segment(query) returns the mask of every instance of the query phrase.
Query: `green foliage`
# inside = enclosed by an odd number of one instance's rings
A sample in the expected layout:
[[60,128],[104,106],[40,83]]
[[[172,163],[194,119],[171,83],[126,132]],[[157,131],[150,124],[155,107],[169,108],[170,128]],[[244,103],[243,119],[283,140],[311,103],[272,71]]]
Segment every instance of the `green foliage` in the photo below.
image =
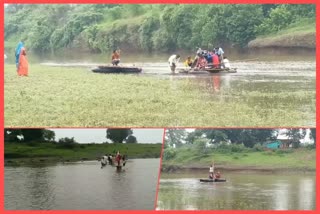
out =
[[137,140],[135,136],[131,135],[129,135],[126,140],[126,143],[137,143]]
[[170,5],[172,4],[154,5],[128,4],[119,5],[115,4],[83,5],[29,5],[9,4],[5,10],[5,40],[24,40],[28,48],[34,49],[38,51],[54,51],[63,48],[77,47],[77,45],[85,46],[92,51],[107,52],[118,46],[147,51],[173,51],[179,49],[195,50],[196,47],[201,46],[207,49],[220,44],[236,45],[244,48],[249,41],[260,35],[276,32],[304,18],[315,18],[315,5],[287,5],[231,4],[212,4],[208,5],[186,4]]
[[166,160],[168,160],[173,159],[176,155],[176,150],[172,148],[168,148],[164,149],[163,155],[163,159]]
[[76,145],[78,144],[74,139],[74,137],[70,138],[67,137],[59,139],[58,143],[57,144],[58,147],[69,149],[72,149],[78,146]]
[[265,147],[260,144],[256,144],[253,146],[253,150],[256,151],[264,151],[265,149]]
[[107,139],[109,139],[113,141],[111,142],[118,143],[123,143],[123,142],[128,136],[133,134],[132,130],[130,129],[107,129],[106,134]]
[[198,154],[206,154],[208,151],[208,149],[206,145],[207,145],[207,141],[204,139],[198,139],[194,142],[193,146],[194,144],[195,149]]

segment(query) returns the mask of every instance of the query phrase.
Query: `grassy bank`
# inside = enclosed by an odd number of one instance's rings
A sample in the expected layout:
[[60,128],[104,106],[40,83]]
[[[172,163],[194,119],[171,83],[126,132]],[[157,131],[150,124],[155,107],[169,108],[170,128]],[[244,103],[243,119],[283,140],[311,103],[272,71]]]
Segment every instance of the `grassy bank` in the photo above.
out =
[[208,168],[214,159],[215,167],[222,170],[239,171],[253,170],[266,171],[293,170],[315,170],[316,162],[316,154],[315,149],[308,149],[304,148],[298,149],[278,150],[258,151],[236,152],[223,152],[211,151],[205,154],[196,152],[194,149],[186,148],[181,148],[176,150],[176,154],[174,158],[169,160],[162,160],[162,167],[163,171],[172,172],[186,170],[208,170]]
[[284,48],[306,48],[315,49],[316,45],[316,28],[314,19],[304,19],[299,22],[290,25],[286,28],[276,33],[265,35],[260,36],[253,41],[249,42],[248,47],[251,48],[277,47]]
[[[130,127],[195,126],[251,126],[300,126],[305,123],[305,116],[299,107],[314,98],[314,92],[293,92],[283,93],[267,91],[263,92],[249,91],[232,91],[232,96],[239,99],[220,99],[220,96],[213,96],[210,91],[199,88],[191,79],[173,80],[140,75],[106,75],[93,73],[88,68],[74,68],[52,67],[30,64],[29,69],[29,77],[17,77],[14,65],[5,65],[5,81],[4,85],[5,111],[5,127],[98,127],[107,126],[111,127],[122,126]],[[258,97],[272,101],[270,105],[252,106]],[[285,101],[282,106],[274,102],[274,98]],[[245,95],[245,101],[241,98]]]
[[71,147],[67,148],[62,146],[58,144],[48,143],[6,143],[4,153],[6,160],[10,162],[28,162],[33,161],[37,162],[46,161],[69,161],[90,160],[94,160],[99,159],[102,155],[112,153],[110,154],[115,154],[118,150],[122,153],[127,155],[129,159],[132,158],[160,158],[162,144],[76,144]]

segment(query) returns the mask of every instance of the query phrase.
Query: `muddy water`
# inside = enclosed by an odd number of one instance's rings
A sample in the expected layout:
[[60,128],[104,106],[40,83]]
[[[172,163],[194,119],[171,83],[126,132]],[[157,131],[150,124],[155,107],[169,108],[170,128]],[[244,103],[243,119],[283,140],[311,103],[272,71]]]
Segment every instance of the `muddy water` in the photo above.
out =
[[167,175],[165,174],[161,176],[157,206],[157,210],[315,210],[316,199],[315,176],[303,174],[283,175],[271,174],[273,175],[259,174],[232,174],[228,173],[225,177],[228,182],[220,183],[200,183],[199,178],[208,176],[205,174],[197,174]]
[[[270,112],[271,108],[276,112],[290,110],[297,112],[303,121],[299,122],[299,126],[315,126],[315,111],[316,65],[314,52],[309,52],[285,54],[272,51],[270,52],[248,53],[242,54],[231,52],[229,55],[231,66],[237,68],[237,73],[221,74],[211,74],[205,73],[193,75],[178,74],[174,76],[170,74],[170,70],[167,62],[168,54],[131,54],[123,52],[121,65],[133,65],[142,67],[143,71],[140,75],[168,79],[172,81],[172,87],[174,91],[176,86],[175,81],[188,80],[189,84],[211,94],[213,99],[220,101],[242,103],[246,103],[251,109],[258,109],[262,112]],[[94,67],[99,64],[105,64],[109,63],[109,55],[90,55],[82,54],[78,55],[65,53],[57,56],[37,56],[30,54],[31,61],[51,66],[66,66],[87,67],[86,71],[90,72],[89,68]],[[189,54],[183,53],[182,60]],[[184,68],[181,62],[179,67]]]
[[6,166],[4,180],[5,186],[4,205],[6,210],[154,210],[156,191],[160,159],[135,159],[128,162],[124,170],[118,173],[114,167],[108,166],[101,169],[99,161],[91,161],[45,166],[14,167]]

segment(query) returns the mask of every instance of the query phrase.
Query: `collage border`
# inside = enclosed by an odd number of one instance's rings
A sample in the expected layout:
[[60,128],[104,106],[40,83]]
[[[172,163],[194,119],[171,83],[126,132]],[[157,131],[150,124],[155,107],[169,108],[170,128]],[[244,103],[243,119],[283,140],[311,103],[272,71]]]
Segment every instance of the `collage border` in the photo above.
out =
[[[73,3],[86,4],[94,3],[105,4],[175,4],[179,3],[186,4],[208,4],[212,3],[219,4],[316,4],[316,87],[316,127],[319,127],[320,122],[319,107],[319,97],[320,89],[319,84],[320,78],[319,74],[320,66],[318,63],[320,60],[319,40],[320,36],[320,2],[316,0],[235,0],[202,0],[201,2],[194,0],[120,0],[116,1],[104,0],[27,0],[1,0],[2,4],[0,8],[0,21],[2,26],[0,29],[0,38],[3,42],[1,43],[0,54],[3,55],[4,51],[4,4],[16,3],[53,4]],[[298,210],[283,211],[265,210],[216,210],[194,211],[160,211],[154,210],[150,211],[142,210],[52,210],[48,211],[14,210],[5,210],[4,205],[4,118],[4,59],[0,56],[0,62],[2,65],[0,82],[2,86],[0,94],[1,99],[0,104],[0,119],[2,122],[0,126],[1,127],[0,138],[2,144],[0,147],[0,173],[1,177],[0,186],[0,213],[9,214],[23,213],[28,214],[38,214],[42,213],[51,214],[82,214],[107,213],[129,213],[135,214],[151,213],[168,213],[172,214],[181,213],[188,213],[192,212],[201,213],[242,213],[302,213],[315,214],[320,212],[320,199],[319,194],[320,190],[319,179],[320,170],[318,164],[320,160],[319,152],[320,152],[319,144],[320,130],[316,131],[317,140],[316,153],[316,209],[308,211]],[[285,127],[150,127],[151,129],[158,128],[165,130],[169,128],[195,128],[199,129],[220,128],[259,128],[263,129],[272,128],[287,128]],[[158,193],[162,159],[161,158],[160,163],[157,190]],[[164,133],[161,155],[162,158],[165,135]],[[158,194],[155,195],[155,206],[156,208]],[[292,128],[315,128],[313,127],[289,127]],[[121,128],[143,128],[141,127],[118,127]],[[65,127],[68,128],[85,128],[83,127]],[[37,127],[40,128],[49,128],[47,127]]]

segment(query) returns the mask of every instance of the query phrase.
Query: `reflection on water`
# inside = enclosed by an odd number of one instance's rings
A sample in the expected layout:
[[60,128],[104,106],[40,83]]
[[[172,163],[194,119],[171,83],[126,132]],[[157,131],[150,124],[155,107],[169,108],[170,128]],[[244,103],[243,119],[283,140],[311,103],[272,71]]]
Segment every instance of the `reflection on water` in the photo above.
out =
[[198,179],[207,175],[197,175],[195,179],[195,175],[183,175],[180,177],[170,178],[170,175],[166,176],[160,180],[160,184],[157,207],[158,210],[185,210],[189,209],[196,210],[282,210],[315,210],[315,176],[309,175],[292,175],[288,176],[282,175],[269,175],[247,174],[229,174],[225,183],[200,183]]
[[159,165],[159,159],[135,159],[128,162],[125,170],[121,172],[116,172],[115,167],[107,166],[101,169],[99,162],[95,161],[83,162],[40,167],[5,167],[5,209],[10,210],[111,210],[150,210],[154,209],[154,203]]

